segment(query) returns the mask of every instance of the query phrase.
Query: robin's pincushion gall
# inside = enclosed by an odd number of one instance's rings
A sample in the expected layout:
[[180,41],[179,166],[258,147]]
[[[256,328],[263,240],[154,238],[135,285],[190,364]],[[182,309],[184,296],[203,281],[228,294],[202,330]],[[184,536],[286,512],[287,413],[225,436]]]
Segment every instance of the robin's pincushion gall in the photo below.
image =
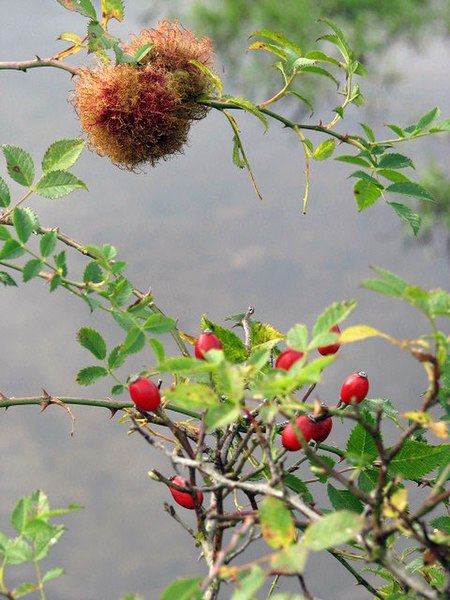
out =
[[210,39],[196,37],[177,22],[162,21],[153,29],[145,29],[138,35],[134,35],[129,43],[122,45],[122,52],[133,55],[138,48],[147,44],[154,44],[138,64],[100,64],[94,68],[81,68],[77,76],[72,101],[78,115],[82,129],[87,135],[90,147],[101,156],[107,156],[118,166],[132,171],[147,163],[153,166],[159,161],[181,152],[185,144],[192,121],[204,118],[208,109],[196,102],[196,98],[211,91],[211,81],[191,60],[196,61],[211,69],[213,65],[213,54]]

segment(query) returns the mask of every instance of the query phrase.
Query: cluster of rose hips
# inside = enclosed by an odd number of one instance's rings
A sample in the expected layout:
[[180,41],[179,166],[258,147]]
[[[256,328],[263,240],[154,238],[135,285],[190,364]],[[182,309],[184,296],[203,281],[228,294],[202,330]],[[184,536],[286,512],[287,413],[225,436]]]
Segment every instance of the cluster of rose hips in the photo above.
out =
[[[331,432],[332,426],[332,417],[328,416],[316,418],[309,415],[301,415],[296,417],[294,423],[289,423],[284,427],[281,437],[282,445],[289,451],[297,451],[312,440],[318,443],[323,442]],[[130,380],[129,387],[129,392],[132,399],[137,408],[144,411],[154,411],[159,408],[161,401],[159,387],[150,380],[144,377],[139,376]],[[367,374],[363,371],[359,371],[348,376],[343,382],[340,392],[340,402],[346,404],[359,403],[367,396],[369,385]],[[222,350],[222,344],[218,337],[209,330],[205,330],[198,338],[195,343],[194,352],[197,359],[205,360],[205,354],[212,349]],[[203,503],[203,495],[201,491],[193,493],[168,486],[175,502],[184,507],[192,510]],[[280,353],[275,364],[275,368],[288,371],[292,366],[304,356],[303,352],[288,348]],[[336,343],[318,348],[319,353],[324,356],[335,354],[341,345]],[[176,475],[171,481],[180,488],[189,487],[189,481]],[[334,325],[330,330],[336,333],[340,333],[339,325]]]

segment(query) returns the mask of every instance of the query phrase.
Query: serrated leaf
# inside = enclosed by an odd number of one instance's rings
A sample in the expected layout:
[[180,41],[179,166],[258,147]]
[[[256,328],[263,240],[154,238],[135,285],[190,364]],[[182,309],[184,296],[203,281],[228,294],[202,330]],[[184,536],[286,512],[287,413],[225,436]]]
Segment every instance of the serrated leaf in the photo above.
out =
[[270,40],[274,42],[282,47],[287,48],[299,55],[303,54],[301,48],[285,36],[277,32],[267,29],[261,29],[251,33],[248,37],[250,38],[255,37],[262,37]]
[[293,544],[296,538],[296,527],[292,516],[290,512],[282,501],[276,498],[266,496],[260,504],[258,513],[262,533],[265,541],[272,548],[276,549],[285,548]]
[[262,344],[275,340],[279,341],[285,337],[282,333],[271,325],[267,323],[263,323],[258,321],[254,321],[250,323],[250,334],[252,345],[252,349],[256,349],[256,347]]
[[368,140],[374,142],[375,140],[375,135],[373,131],[367,124],[361,123],[360,124],[360,125],[364,131]]
[[355,198],[359,211],[362,211],[368,208],[376,202],[381,195],[382,192],[378,186],[376,186],[370,182],[362,179],[359,179],[355,184],[353,189]]
[[264,572],[259,565],[253,565],[250,569],[240,572],[237,577],[234,587],[234,591],[231,600],[250,600],[255,598],[255,594],[264,584],[266,577]]
[[162,362],[165,358],[165,353],[163,344],[158,340],[154,338],[148,340],[150,345],[151,346],[156,359],[158,362]]
[[406,137],[406,134],[404,130],[398,126],[394,124],[386,124],[386,126],[399,136],[402,139]]
[[318,161],[327,159],[333,154],[335,147],[335,139],[328,139],[321,143],[315,150],[313,154],[313,158]]
[[70,172],[58,170],[51,170],[43,175],[39,181],[35,189],[36,193],[43,197],[51,199],[55,199],[69,194],[76,189],[87,189],[86,184]]
[[328,55],[321,51],[317,51],[315,50],[310,52],[309,52],[305,55],[307,59],[308,58],[313,59],[319,61],[326,62],[332,64],[336,66],[340,66],[341,63],[336,59],[335,58]]
[[106,368],[99,366],[91,366],[83,368],[79,371],[76,377],[77,383],[81,385],[90,385],[94,383],[98,380],[108,375],[108,372]]
[[51,255],[55,249],[57,242],[57,231],[48,231],[41,237],[40,242],[40,247],[41,257],[45,258]]
[[13,287],[17,287],[17,283],[15,281],[7,272],[1,271],[0,272],[0,283],[1,283],[6,287],[8,286]]
[[145,337],[143,333],[139,327],[132,327],[128,332],[122,347],[122,352],[125,354],[131,354],[139,352],[144,347],[145,343]]
[[220,77],[216,74],[204,64],[192,58],[189,62],[194,65],[209,79],[213,86],[217,91],[219,96],[222,97],[223,93],[223,85]]
[[366,429],[365,430],[359,422],[353,429],[348,439],[346,449],[346,453],[352,456],[352,464],[357,463],[358,466],[366,466],[373,462],[378,457],[378,452],[374,440],[369,434]]
[[95,261],[91,261],[91,262],[87,264],[83,273],[83,280],[85,283],[89,282],[94,283],[98,283],[102,282],[105,277],[104,273],[102,269],[99,264]]
[[56,567],[49,570],[43,575],[42,580],[43,583],[46,583],[50,581],[55,579],[64,574],[64,569],[59,567]]
[[380,159],[378,164],[379,168],[390,169],[399,169],[409,167],[415,168],[412,160],[408,157],[398,153],[388,153],[383,155]]
[[307,348],[308,344],[308,331],[306,325],[302,324],[295,324],[287,333],[286,342],[289,348],[293,349],[300,352],[305,352]]
[[30,154],[18,147],[4,144],[2,147],[7,164],[8,173],[12,179],[21,185],[28,187],[30,187],[34,180],[35,172],[33,160]]
[[31,259],[24,265],[23,272],[23,281],[26,282],[39,275],[40,272],[43,267],[43,262],[39,259]]
[[155,334],[160,334],[167,333],[173,330],[176,326],[176,321],[173,319],[162,314],[156,313],[151,315],[147,318],[142,326],[144,330],[151,332]]
[[31,582],[23,582],[14,588],[11,592],[13,599],[21,598],[34,592],[38,591],[38,584]]
[[359,513],[363,512],[364,507],[360,500],[353,495],[349,490],[339,490],[328,483],[327,490],[328,496],[331,504],[335,510],[347,510],[352,512]]
[[389,340],[390,341],[396,341],[392,337],[370,326],[364,325],[354,325],[356,326],[351,326],[345,329],[341,332],[339,340],[341,344],[350,343],[363,340],[372,337],[381,337]]
[[96,12],[92,4],[91,0],[57,0],[57,2],[67,9],[71,11],[78,12],[84,16],[92,19],[96,19]]
[[111,389],[111,394],[114,395],[119,395],[123,393],[124,392],[126,388],[124,385],[120,384],[115,384]]
[[431,124],[440,114],[440,109],[437,107],[435,107],[423,115],[419,118],[415,125],[415,132],[420,132]]
[[430,520],[430,524],[433,528],[438,529],[449,535],[450,535],[450,517],[448,516],[440,516],[434,518]]
[[77,334],[77,339],[81,346],[82,346],[92,353],[97,359],[102,360],[106,357],[106,344],[101,334],[92,328],[82,327]]
[[329,79],[335,83],[337,88],[340,86],[339,81],[327,70],[323,68],[318,66],[307,65],[302,68],[302,72],[307,72],[316,74],[325,77]]
[[332,21],[326,18],[319,18],[318,21],[326,23],[330,28],[334,31],[335,35],[328,35],[322,36],[318,39],[325,39],[333,43],[338,46],[341,52],[347,63],[350,63],[353,55],[353,53],[349,45],[346,40],[344,35],[340,28]]
[[335,157],[334,161],[335,160],[351,164],[354,164],[370,168],[372,166],[370,162],[367,160],[359,156],[345,155],[340,155],[342,156]]
[[239,418],[241,410],[239,406],[228,401],[224,401],[219,405],[213,406],[208,409],[205,419],[205,424],[209,432],[220,428],[223,428],[234,422]]
[[239,337],[231,331],[211,321],[204,316],[203,315],[201,322],[201,327],[203,330],[208,329],[212,331],[220,340],[223,346],[224,355],[228,361],[235,363],[239,363],[245,361],[248,356],[247,349]]
[[[294,575],[303,573],[309,553],[308,549],[302,540],[301,542],[288,547],[273,555],[271,559],[271,568],[277,573],[288,575]],[[286,598],[283,600],[297,600],[294,595],[294,599]],[[303,596],[298,600],[304,600]],[[275,600],[276,596],[272,598]]]
[[166,587],[160,596],[160,600],[201,600],[203,595],[200,589],[200,584],[203,579],[202,575],[199,577],[190,577],[176,580]]
[[265,116],[260,110],[257,105],[248,100],[244,98],[225,95],[224,97],[227,101],[237,106],[247,112],[258,118],[264,125],[266,132],[268,128],[268,122]]
[[5,208],[7,208],[10,204],[11,198],[9,188],[7,184],[4,179],[0,176],[0,207]]
[[85,141],[80,139],[63,139],[55,142],[48,148],[44,155],[42,162],[42,169],[44,173],[51,171],[64,171],[72,166],[78,159],[85,145]]
[[[121,306],[129,299],[133,292],[133,288],[130,282],[126,278],[122,277],[115,281],[109,294],[109,297],[111,304]],[[115,312],[114,315],[115,318]]]
[[122,0],[101,0],[102,16],[105,24],[111,19],[115,19],[120,22],[123,20],[124,14],[124,6]]
[[312,333],[313,337],[315,337],[323,333],[329,332],[330,328],[346,319],[356,307],[357,303],[355,300],[346,300],[348,301],[337,302],[330,305],[319,315],[314,325]]
[[123,365],[127,357],[123,354],[121,344],[112,349],[108,357],[108,367],[112,370],[116,369]]
[[412,181],[405,174],[397,170],[389,169],[382,168],[384,169],[377,169],[377,175],[382,176],[388,179],[393,182],[405,182]]
[[34,226],[34,222],[33,218],[28,209],[17,206],[13,212],[13,222],[17,235],[19,239],[22,243],[26,243],[31,235]]
[[195,408],[206,409],[210,407],[215,407],[220,403],[219,399],[211,388],[207,385],[200,383],[183,383],[178,385],[173,389],[169,389],[165,391],[165,395],[172,405],[182,408],[191,409]]
[[301,480],[297,477],[291,474],[287,474],[283,479],[284,484],[290,489],[301,496],[304,501],[309,503],[313,501],[313,497],[306,484]]
[[56,290],[59,286],[61,283],[61,275],[60,275],[56,273],[51,277],[49,284],[49,291],[52,292]]
[[424,188],[420,185],[416,183],[412,182],[396,182],[387,187],[386,190],[388,192],[402,194],[409,196],[420,198],[422,200],[434,201],[433,196]]
[[20,257],[26,252],[19,241],[11,238],[6,241],[3,245],[0,251],[0,259],[3,260],[11,259]]
[[363,529],[365,523],[364,518],[356,513],[345,510],[341,510],[321,517],[316,521],[309,525],[305,531],[302,543],[311,550],[318,551],[349,542]]
[[24,531],[28,518],[28,514],[31,509],[31,505],[30,501],[28,497],[21,497],[17,502],[14,507],[11,514],[11,523],[14,529],[20,534]]
[[349,178],[353,177],[369,182],[382,191],[384,187],[378,180],[366,172],[361,170],[357,170],[349,175]]
[[445,445],[433,446],[420,442],[412,440],[407,440],[388,466],[388,472],[393,475],[400,475],[407,479],[416,480],[431,472],[443,464],[447,464],[450,460],[450,445]]
[[314,107],[310,100],[309,99],[298,92],[294,90],[288,90],[285,95],[291,95],[297,98],[305,104],[309,108],[310,112],[310,118],[314,113]]
[[21,564],[33,560],[33,550],[30,544],[29,544],[23,539],[16,538],[10,539],[5,551],[4,557],[5,564],[9,564],[14,565]]
[[89,52],[95,52],[110,49],[115,46],[119,45],[120,41],[118,38],[113,36],[106,31],[97,21],[93,20],[88,25],[88,42]]
[[398,216],[410,226],[415,236],[420,230],[421,223],[421,219],[420,215],[416,213],[406,205],[399,203],[391,202],[387,202],[388,205],[392,207]]
[[450,131],[450,119],[446,119],[442,121],[441,121],[433,126],[429,131],[432,133],[446,131]]

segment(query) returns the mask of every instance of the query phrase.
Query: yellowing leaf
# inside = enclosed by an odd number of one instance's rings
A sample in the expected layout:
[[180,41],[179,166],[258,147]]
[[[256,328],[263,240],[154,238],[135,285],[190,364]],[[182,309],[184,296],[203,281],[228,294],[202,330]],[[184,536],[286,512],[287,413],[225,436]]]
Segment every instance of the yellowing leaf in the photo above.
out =
[[420,411],[415,411],[413,412],[407,412],[400,415],[405,418],[406,418],[425,426],[432,421],[432,420],[431,416],[424,412]]
[[428,425],[428,429],[438,437],[442,439],[447,439],[448,437],[448,432],[446,423],[442,422],[433,422]]
[[342,344],[349,343],[366,339],[372,337],[381,337],[387,339],[393,343],[399,343],[395,339],[388,335],[370,326],[364,325],[355,325],[347,328],[343,330],[339,338],[339,342]]
[[385,500],[384,515],[389,518],[396,518],[398,514],[406,509],[408,505],[408,490],[405,488],[399,488],[390,498]]

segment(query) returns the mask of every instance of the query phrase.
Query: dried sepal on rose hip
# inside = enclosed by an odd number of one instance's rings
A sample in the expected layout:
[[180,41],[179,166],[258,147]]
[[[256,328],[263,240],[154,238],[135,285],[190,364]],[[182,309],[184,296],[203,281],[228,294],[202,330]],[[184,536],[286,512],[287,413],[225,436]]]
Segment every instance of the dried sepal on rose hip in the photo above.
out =
[[81,128],[87,135],[90,148],[102,156],[108,156],[114,164],[124,169],[135,170],[146,163],[153,166],[160,161],[181,152],[186,142],[191,123],[207,116],[208,108],[196,102],[196,98],[211,91],[211,81],[192,61],[196,61],[209,69],[213,69],[213,54],[211,42],[206,38],[199,38],[176,22],[163,21],[152,29],[144,29],[127,44],[122,44],[122,50],[131,56],[139,48],[147,44],[153,44],[148,53],[137,64],[100,64],[93,68],[80,68],[75,79],[75,88],[71,99],[80,121]]
[[289,370],[292,366],[295,363],[303,357],[305,353],[288,348],[281,352],[277,358],[275,365],[275,368],[286,370]]
[[[332,420],[331,416],[321,420],[316,421],[308,415],[302,415],[295,418],[296,428],[293,423],[288,423],[283,430],[281,438],[282,444],[288,451],[296,451],[303,447],[303,442],[308,443],[311,439],[319,443],[324,441],[330,433],[332,428]],[[302,433],[303,440],[300,438],[297,429]]]
[[[339,342],[335,342],[335,343],[324,346],[318,348],[318,352],[322,355],[325,356],[334,354],[339,350],[340,346]],[[337,324],[330,328],[330,331],[339,334],[341,333],[339,326]]]
[[195,343],[194,348],[194,352],[197,359],[205,360],[205,354],[209,351],[213,349],[221,350],[223,346],[219,338],[211,331],[207,329],[198,337]]
[[144,377],[136,376],[129,381],[129,390],[130,396],[137,408],[144,411],[154,411],[160,406],[161,400],[160,392],[158,386],[152,381]]
[[[176,503],[185,508],[192,510],[196,508],[196,504],[193,495],[190,493],[181,491],[169,486],[170,493],[171,493]],[[186,487],[190,483],[187,479],[177,476],[175,476],[170,480],[175,484],[182,488]],[[199,489],[196,493],[196,497],[198,505],[201,505],[203,501],[203,494]]]
[[366,398],[369,388],[369,382],[367,374],[363,371],[359,371],[348,376],[343,382],[340,393],[340,399],[344,404],[360,403]]

